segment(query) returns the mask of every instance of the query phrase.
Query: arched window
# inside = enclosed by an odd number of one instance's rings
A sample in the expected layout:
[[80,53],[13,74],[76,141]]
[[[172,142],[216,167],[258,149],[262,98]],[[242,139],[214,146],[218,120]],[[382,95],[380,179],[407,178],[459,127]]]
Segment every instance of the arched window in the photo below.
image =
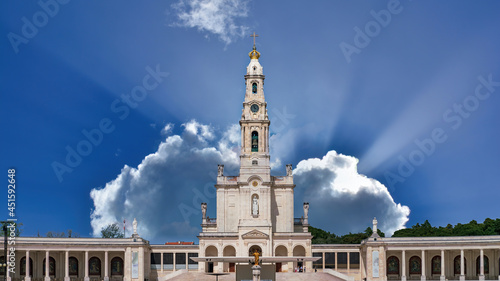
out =
[[95,275],[100,276],[101,274],[101,263],[100,259],[96,257],[93,257],[89,259],[89,275]]
[[[55,276],[55,259],[53,257],[49,257],[49,276]],[[42,273],[44,277],[45,275],[45,264],[46,260],[44,257],[42,264],[42,269],[43,267]]]
[[441,256],[434,256],[431,261],[431,273],[434,274],[441,274]]
[[409,263],[409,271],[410,275],[412,274],[416,274],[421,275],[421,258],[417,256],[414,256],[410,258]]
[[257,93],[257,83],[253,83],[252,86],[252,93],[255,94]]
[[[454,258],[454,274],[456,275],[460,275],[461,273],[461,256],[459,255]],[[467,273],[466,271],[467,269],[465,256],[464,258],[464,272],[465,276]]]
[[[20,265],[21,263],[20,271],[20,275],[24,276],[25,274],[26,276],[26,257],[23,257],[21,260]],[[29,268],[30,270],[29,275],[32,276],[33,276],[33,262],[32,258],[29,258]]]
[[256,250],[259,254],[259,256],[262,256],[262,250],[260,246],[254,245],[249,248],[249,256],[254,256],[253,254]]
[[117,275],[123,275],[124,273],[123,269],[124,269],[123,259],[119,257],[114,257],[111,261],[111,274],[112,276]]
[[[484,273],[485,275],[489,274],[489,260],[487,256],[485,255],[483,255],[484,259]],[[480,256],[478,256],[476,260],[476,275],[480,275]]]
[[69,275],[78,276],[78,262],[77,258],[73,257],[69,257],[68,264],[69,262]]
[[258,132],[254,131],[252,133],[252,146],[251,151],[254,152],[258,152]]
[[392,256],[387,259],[387,274],[394,274],[398,275],[400,274],[399,267],[399,260],[396,256]]

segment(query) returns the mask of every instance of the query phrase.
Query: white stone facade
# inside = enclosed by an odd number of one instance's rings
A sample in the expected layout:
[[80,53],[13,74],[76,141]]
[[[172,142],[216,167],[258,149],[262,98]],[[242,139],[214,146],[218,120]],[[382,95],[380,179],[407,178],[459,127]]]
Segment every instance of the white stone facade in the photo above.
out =
[[[241,129],[241,141],[240,168],[238,176],[225,176],[223,172],[223,166],[219,166],[216,188],[217,192],[217,220],[207,221],[204,217],[202,223],[202,231],[198,237],[200,242],[200,257],[222,257],[227,256],[248,257],[251,249],[259,248],[262,256],[293,256],[312,257],[311,236],[303,220],[294,220],[294,190],[293,175],[288,171],[286,176],[276,177],[271,175],[269,148],[269,122],[264,92],[264,79],[263,68],[256,57],[252,57],[245,74],[246,89],[240,123]],[[209,268],[205,265],[199,265],[202,270],[213,271],[225,271],[229,267],[232,271],[232,266],[219,263]],[[291,262],[280,267],[285,271],[294,266]],[[208,208],[205,204],[201,208]]]

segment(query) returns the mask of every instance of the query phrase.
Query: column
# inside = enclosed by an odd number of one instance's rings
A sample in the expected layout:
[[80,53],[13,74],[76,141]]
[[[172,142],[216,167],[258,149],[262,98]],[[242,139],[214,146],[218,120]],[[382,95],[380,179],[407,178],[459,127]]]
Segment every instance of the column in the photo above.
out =
[[[173,272],[177,271],[176,270],[176,254],[174,251],[173,256]],[[215,266],[216,263],[214,261],[213,265],[214,263],[214,273],[217,272]]]
[[27,250],[26,253],[26,267],[25,271],[26,273],[25,277],[25,281],[31,281],[30,268],[30,263],[29,250]]
[[426,279],[426,269],[425,264],[426,266],[425,253],[425,252],[426,251],[422,250],[421,255],[421,271],[422,269],[421,281],[425,281]]
[[162,274],[164,270],[164,258],[163,260],[164,253],[163,252],[159,253],[161,254],[161,270]]
[[131,279],[131,248],[129,247],[127,247],[125,252],[124,255],[124,276],[123,281],[130,281]]
[[349,275],[350,272],[350,252],[347,252],[347,271]]
[[89,271],[88,256],[88,251],[85,251],[85,268],[84,277],[84,281],[89,281],[90,279],[88,275]]
[[480,249],[480,271],[479,280],[483,280],[485,279],[484,272],[484,253],[483,249]]
[[49,251],[46,251],[45,258],[45,281],[50,281],[49,268]]
[[[499,260],[500,252],[500,251],[497,250],[498,255],[497,256],[495,259],[495,264],[497,259],[498,260]],[[498,273],[499,273],[498,280],[500,281],[500,266],[499,264]]]
[[69,272],[69,251],[65,251],[65,274],[64,281],[70,281]]
[[185,253],[186,257],[185,255],[186,263],[186,269],[189,270],[189,262],[188,253],[187,252]]
[[144,255],[144,248],[140,246],[138,256],[139,254],[139,259],[138,264],[139,262],[138,274],[139,280],[145,280],[144,275],[145,277],[144,266],[145,268]]
[[335,252],[335,271],[338,271],[338,263],[337,260],[338,262],[337,252]]
[[402,260],[401,262],[402,268],[401,281],[406,281],[406,263],[405,250],[402,250]]
[[461,263],[460,267],[461,271],[460,276],[460,280],[463,281],[465,280],[465,275],[464,258],[464,251],[465,250],[461,249]]
[[440,279],[441,281],[445,281],[446,280],[445,275],[445,261],[444,250],[441,250],[441,274]]
[[325,252],[322,252],[322,268],[324,271],[325,267]]
[[105,251],[105,255],[104,268],[104,281],[109,281],[109,270],[108,272],[109,267],[108,256],[108,251]]

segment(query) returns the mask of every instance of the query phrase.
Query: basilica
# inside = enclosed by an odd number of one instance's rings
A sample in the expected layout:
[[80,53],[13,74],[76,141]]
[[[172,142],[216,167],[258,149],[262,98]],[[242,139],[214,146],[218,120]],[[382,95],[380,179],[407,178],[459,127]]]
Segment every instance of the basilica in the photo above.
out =
[[[311,244],[312,236],[309,230],[309,202],[302,203],[303,211],[298,214],[294,213],[294,183],[291,165],[286,165],[286,176],[271,176],[269,141],[271,121],[268,117],[264,88],[264,71],[259,61],[260,55],[254,43],[253,49],[249,54],[250,60],[244,77],[246,88],[240,122],[241,132],[240,166],[238,175],[225,175],[223,163],[213,169],[219,169],[215,186],[217,199],[215,207],[202,202],[201,231],[198,236],[199,244],[181,243],[151,244],[137,233],[137,221],[134,222],[134,233],[129,238],[51,238],[17,237],[15,250],[2,251],[0,258],[0,273],[9,281],[47,281],[54,280],[67,281],[114,280],[118,281],[167,280],[182,275],[196,272],[210,280],[206,273],[236,272],[235,280],[248,280],[237,272],[248,272],[251,265],[259,260],[268,277],[262,279],[275,280],[276,273],[302,271],[327,274],[336,280],[380,281],[395,280],[500,280],[500,236],[385,238],[377,236],[377,219],[373,220],[373,235],[359,244]],[[207,218],[207,208],[215,208],[217,218]],[[310,279],[314,280],[314,275],[308,275]]]

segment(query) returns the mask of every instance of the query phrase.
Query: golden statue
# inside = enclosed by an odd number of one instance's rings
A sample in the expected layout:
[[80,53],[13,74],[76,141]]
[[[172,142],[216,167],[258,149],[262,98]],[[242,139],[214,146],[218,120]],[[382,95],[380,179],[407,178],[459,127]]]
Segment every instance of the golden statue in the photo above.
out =
[[255,264],[253,265],[259,265],[259,254],[257,250],[256,249],[252,255],[255,257]]

